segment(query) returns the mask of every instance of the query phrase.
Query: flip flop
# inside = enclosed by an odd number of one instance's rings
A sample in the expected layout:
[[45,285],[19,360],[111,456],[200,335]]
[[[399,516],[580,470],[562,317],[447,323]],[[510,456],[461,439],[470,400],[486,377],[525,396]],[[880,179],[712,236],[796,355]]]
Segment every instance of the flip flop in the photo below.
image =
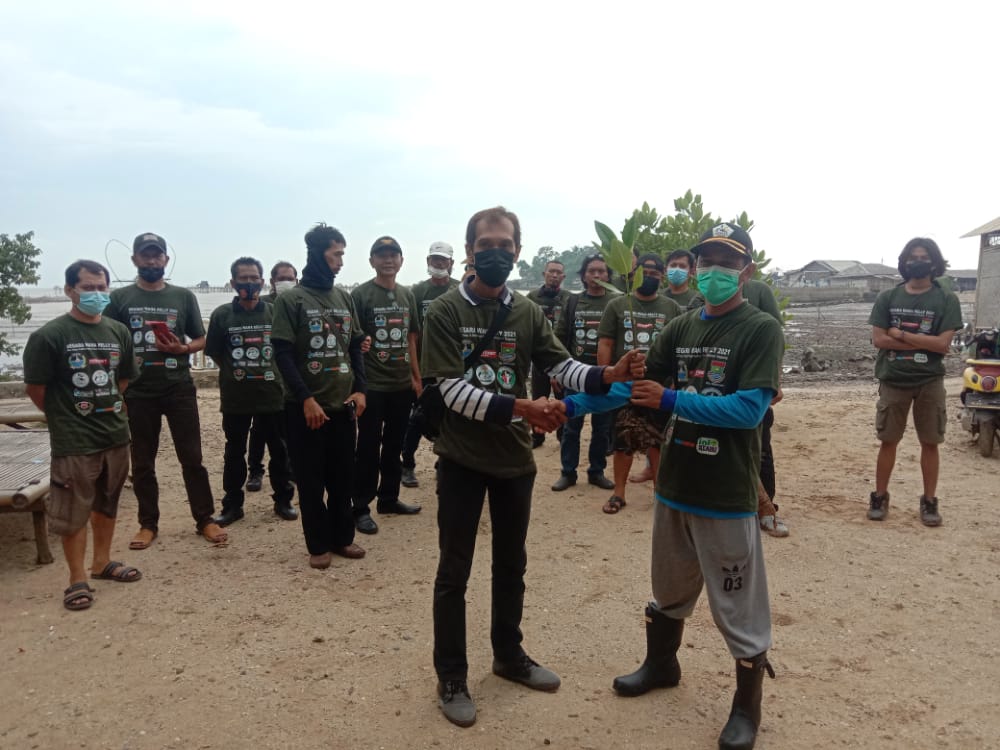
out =
[[64,608],[74,611],[83,610],[91,607],[94,601],[93,593],[95,590],[88,585],[86,581],[74,583],[64,590]]
[[[198,533],[204,537],[208,541],[213,544],[220,545],[228,543],[228,533],[223,530],[218,524],[213,521],[207,523],[198,530]],[[209,529],[214,529],[214,532],[209,532]]]
[[618,496],[613,495],[602,508],[603,512],[609,514],[617,514],[622,508],[626,506],[626,502],[625,499]]
[[100,579],[117,581],[122,582],[133,582],[142,578],[142,574],[136,567],[127,566],[123,563],[118,561],[110,561],[100,573],[91,573],[92,579]]
[[146,528],[141,528],[129,544],[129,550],[143,550],[148,549],[157,537],[157,532]]

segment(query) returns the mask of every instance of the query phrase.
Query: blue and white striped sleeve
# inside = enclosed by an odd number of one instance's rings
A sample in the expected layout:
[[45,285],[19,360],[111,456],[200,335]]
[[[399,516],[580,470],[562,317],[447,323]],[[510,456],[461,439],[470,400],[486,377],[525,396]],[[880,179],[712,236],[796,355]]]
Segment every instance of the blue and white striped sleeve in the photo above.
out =
[[515,399],[513,396],[491,393],[473,385],[460,376],[456,378],[443,378],[438,380],[438,386],[445,405],[449,409],[466,418],[478,421],[500,424],[509,424],[513,416]]
[[592,394],[603,394],[608,392],[608,387],[603,382],[603,373],[604,367],[586,365],[572,358],[568,358],[545,371],[550,376],[566,388],[575,391]]

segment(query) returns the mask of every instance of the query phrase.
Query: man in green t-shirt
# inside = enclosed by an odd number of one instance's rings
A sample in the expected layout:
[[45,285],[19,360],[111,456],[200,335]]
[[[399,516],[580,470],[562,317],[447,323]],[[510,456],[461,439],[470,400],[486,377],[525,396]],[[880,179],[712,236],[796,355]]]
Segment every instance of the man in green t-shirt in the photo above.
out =
[[[452,246],[446,242],[436,241],[429,248],[427,259],[427,272],[430,277],[413,286],[410,290],[417,306],[419,324],[422,329],[427,310],[432,302],[449,290],[458,286],[459,281],[451,276],[454,263]],[[422,434],[418,418],[420,410],[411,410],[403,443],[401,455],[402,469],[401,482],[403,486],[414,488],[420,486],[415,474],[415,455]],[[420,343],[418,338],[418,357]]]
[[[476,213],[467,224],[465,249],[476,270],[461,286],[442,295],[428,310],[423,333],[422,370],[431,394],[439,397],[443,417],[434,448],[438,456],[437,485],[440,558],[434,586],[434,664],[438,679],[439,706],[447,719],[460,726],[472,726],[477,712],[468,691],[465,614],[465,597],[484,500],[489,493],[493,541],[491,631],[494,674],[538,690],[555,691],[561,683],[557,675],[534,662],[522,648],[521,622],[527,557],[525,546],[536,467],[532,456],[530,425],[554,430],[565,418],[546,414],[546,400],[528,401],[526,379],[533,362],[565,388],[591,393],[603,392],[611,382],[628,379],[633,371],[642,372],[641,358],[631,353],[612,368],[590,367],[570,358],[538,306],[507,289],[506,282],[521,250],[518,217],[500,206]],[[478,347],[481,352],[475,359],[467,359]]]
[[208,541],[218,544],[228,541],[228,534],[214,521],[214,502],[207,471],[202,462],[201,433],[196,388],[190,373],[190,354],[204,349],[205,332],[198,303],[191,291],[165,283],[164,274],[169,260],[166,241],[159,235],[144,232],[134,239],[132,261],[139,273],[135,283],[112,292],[106,315],[126,325],[132,334],[139,374],[126,396],[132,441],[131,446],[133,489],[138,501],[139,530],[129,545],[130,549],[141,550],[149,547],[158,534],[159,510],[159,487],[156,472],[156,462],[162,419],[166,417],[182,473],[189,505],[199,533]]
[[[608,304],[597,332],[598,342],[597,359],[599,364],[606,365],[620,358],[626,351],[646,352],[669,321],[683,313],[677,303],[658,293],[664,270],[663,260],[654,253],[645,253],[638,258],[637,265],[642,267],[642,282],[634,291],[630,298],[626,296],[617,297]],[[662,432],[666,425],[666,418],[654,410],[644,410],[628,404],[617,414],[615,423],[613,465],[614,493],[603,506],[603,512],[611,514],[617,513],[625,506],[626,484],[635,452],[646,452],[651,466],[659,466],[659,448]]]
[[[571,295],[555,327],[556,336],[576,359],[588,365],[598,365],[598,329],[603,315],[609,303],[619,295],[606,289],[601,283],[608,281],[609,269],[602,255],[598,253],[585,257],[579,270],[579,276],[585,289],[578,295]],[[613,413],[593,414],[591,418],[591,440],[588,452],[589,465],[587,471],[588,483],[604,490],[614,489],[614,483],[605,476]],[[561,475],[551,487],[552,491],[563,491],[576,484],[580,450],[580,441],[584,417],[568,420],[564,426],[560,447]]]
[[691,276],[695,263],[694,257],[689,250],[679,249],[669,253],[666,259],[666,279],[667,283],[662,290],[663,295],[675,301],[682,309],[686,309],[688,305],[698,294],[697,290],[690,284]]
[[870,494],[868,519],[880,521],[886,519],[889,503],[888,485],[895,462],[896,448],[904,433],[909,411],[912,404],[914,423],[921,449],[920,462],[924,491],[919,500],[920,518],[925,526],[939,526],[941,521],[936,494],[939,468],[939,444],[944,441],[946,418],[946,395],[943,382],[945,371],[944,356],[948,353],[955,330],[962,327],[960,303],[954,293],[945,291],[936,280],[945,273],[946,265],[937,243],[933,239],[917,237],[908,242],[899,256],[898,267],[904,283],[878,295],[868,322],[872,327],[872,344],[879,349],[874,372],[880,383],[876,417],[876,432],[881,443],[876,464],[875,491]]
[[366,534],[377,534],[378,528],[370,513],[370,502],[377,497],[376,507],[380,514],[417,514],[422,506],[403,503],[399,498],[401,479],[401,449],[411,407],[421,388],[417,351],[417,340],[419,333],[419,312],[412,295],[406,287],[395,282],[403,261],[402,249],[393,237],[384,236],[377,239],[371,248],[369,261],[376,274],[374,278],[358,286],[351,293],[361,331],[372,338],[372,346],[364,358],[367,387],[365,414],[359,418],[353,500],[353,509],[357,530]]
[[359,330],[357,316],[351,295],[334,285],[335,276],[342,267],[346,241],[339,229],[320,223],[306,233],[307,260],[299,286],[276,296],[271,333],[276,359],[285,387],[285,410],[287,443],[299,496],[300,517],[312,568],[329,569],[334,554],[353,559],[364,557],[366,551],[354,542],[355,528],[351,505],[356,435],[355,422],[365,412],[364,334]]
[[626,698],[678,684],[682,673],[677,658],[686,619],[692,614],[702,589],[706,588],[712,616],[736,662],[736,689],[730,715],[718,741],[720,749],[752,748],[760,722],[763,673],[774,675],[766,656],[771,644],[771,623],[765,567],[757,519],[757,482],[760,463],[760,423],[778,388],[784,342],[779,322],[747,303],[740,290],[754,272],[751,237],[741,228],[728,222],[709,229],[695,248],[698,285],[707,301],[704,307],[673,320],[653,344],[647,356],[648,379],[632,383],[631,389],[616,385],[600,405],[584,395],[567,398],[566,414],[573,417],[597,408],[608,409],[626,401],[670,415],[656,480],[651,569],[653,599],[646,608],[647,657],[637,671],[614,679],[613,689]]
[[290,505],[294,492],[284,434],[283,389],[273,357],[271,305],[261,299],[263,267],[257,259],[242,256],[231,264],[231,285],[236,294],[235,299],[213,310],[208,327],[205,351],[215,362],[219,369],[220,406],[226,443],[224,452],[222,513],[215,520],[224,527],[244,518],[244,483],[247,477],[246,450],[252,422],[259,430],[270,451],[269,475],[273,491],[274,512],[284,520],[296,520],[299,513]]
[[[259,428],[255,419],[252,424],[249,440],[248,455],[247,459],[249,474],[246,484],[246,491],[255,492],[262,490],[264,475],[263,459],[266,442],[263,429]],[[279,293],[294,288],[298,282],[297,270],[294,265],[286,261],[279,261],[271,268],[270,279],[271,292],[260,297],[269,304],[273,305]]]
[[[538,288],[532,290],[525,296],[541,308],[546,318],[554,328],[562,318],[563,311],[571,293],[567,290],[561,288],[561,284],[565,277],[565,265],[559,261],[552,260],[546,263],[543,270],[543,284]],[[550,380],[537,368],[532,368],[531,379],[531,398],[549,397],[552,393]],[[533,433],[533,447],[538,448],[545,442],[545,433]],[[561,431],[556,435],[561,437]]]
[[102,315],[109,301],[107,268],[93,261],[79,260],[66,268],[64,293],[73,302],[69,312],[46,323],[29,337],[23,357],[26,391],[33,404],[46,414],[50,441],[50,490],[47,509],[50,530],[60,536],[69,572],[69,586],[64,592],[64,606],[72,611],[89,608],[94,600],[85,563],[88,520],[93,534],[93,553],[90,577],[130,583],[139,580],[141,572],[110,557],[120,494],[129,473],[129,430],[122,397],[130,381],[137,376],[131,335],[120,323]]

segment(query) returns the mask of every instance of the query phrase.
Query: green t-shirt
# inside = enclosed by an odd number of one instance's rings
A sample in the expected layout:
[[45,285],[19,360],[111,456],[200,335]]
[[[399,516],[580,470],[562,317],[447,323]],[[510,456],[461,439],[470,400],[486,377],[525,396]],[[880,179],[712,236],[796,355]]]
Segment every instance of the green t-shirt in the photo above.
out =
[[98,323],[85,323],[66,314],[48,322],[30,335],[23,354],[24,376],[26,384],[45,386],[44,410],[48,423],[52,456],[86,455],[129,443],[128,422],[118,384],[119,380],[133,380],[138,376],[132,341],[128,330],[118,322],[103,315]]
[[[644,352],[649,350],[653,342],[669,321],[680,315],[683,311],[674,301],[660,295],[649,301],[643,301],[632,295],[631,300],[633,309],[630,314],[628,296],[618,296],[608,303],[597,331],[597,338],[612,338],[615,343],[612,363],[616,362],[627,352],[634,349]],[[634,312],[634,325],[631,317]]]
[[[352,337],[358,334],[353,300],[347,292],[337,287],[325,291],[302,286],[298,286],[278,295],[274,306],[271,339],[291,342],[298,371],[312,395],[324,410],[335,412],[345,409],[344,401],[352,392],[354,377],[349,354]],[[286,401],[295,402],[294,394],[286,390]]]
[[427,310],[432,302],[446,292],[458,286],[460,282],[456,279],[449,277],[447,285],[441,285],[433,284],[430,278],[416,284],[409,288],[417,305],[421,328],[426,316]]
[[372,337],[371,349],[365,354],[365,369],[368,389],[387,393],[412,389],[410,359],[408,344],[410,333],[418,333],[420,328],[418,308],[408,288],[397,284],[394,290],[388,291],[371,280],[356,287],[351,294],[355,306],[359,328],[366,334]]
[[598,329],[603,315],[609,303],[620,295],[606,290],[602,296],[592,296],[585,292],[575,295],[576,302],[575,309],[571,309],[573,303],[569,300],[563,314],[555,327],[556,337],[567,347],[574,358],[588,365],[597,365]]
[[698,296],[698,291],[693,285],[689,284],[687,288],[684,292],[677,294],[673,293],[668,286],[661,287],[661,294],[667,298],[676,302],[682,309],[686,309],[691,302]]
[[[441,296],[428,311],[423,333],[421,367],[424,378],[449,378],[464,377],[475,386],[489,392],[527,398],[526,382],[532,360],[545,370],[569,358],[569,354],[556,338],[552,328],[539,307],[521,295],[514,292],[511,312],[493,340],[477,360],[465,365],[462,352],[470,352],[491,326],[499,305],[498,300],[483,300],[474,305],[463,293],[465,289],[457,288]],[[440,434],[434,444],[435,453],[471,469],[502,478],[521,476],[535,472],[529,424],[519,420],[503,425],[468,419],[449,409],[445,411]]]
[[215,309],[211,316],[208,328],[205,351],[215,362],[219,369],[221,412],[232,414],[267,414],[282,411],[284,401],[282,384],[276,365],[271,341],[273,309],[267,302],[259,301],[254,310],[247,311],[234,300]]
[[[668,325],[647,354],[647,377],[662,383],[672,383],[675,389],[708,396],[724,396],[740,390],[763,388],[778,392],[784,341],[780,325],[770,316],[748,304],[743,304],[724,316],[703,321],[700,310],[686,313]],[[659,496],[686,505],[727,513],[754,512],[757,507],[757,482],[760,464],[760,428],[736,429],[697,424],[675,414],[668,425],[656,481],[656,491]]]
[[[910,333],[937,335],[945,331],[959,329],[963,326],[960,304],[955,294],[944,290],[934,283],[926,292],[915,295],[906,291],[903,284],[878,294],[868,321],[871,326],[887,329],[895,327]],[[894,350],[880,349],[876,357],[875,375],[881,381],[900,387],[915,387],[944,376],[945,368],[942,354],[924,350]]]
[[170,387],[179,383],[191,382],[189,355],[163,352],[157,349],[150,321],[164,321],[174,335],[184,342],[186,337],[193,340],[205,335],[200,309],[194,294],[189,290],[168,284],[159,291],[146,291],[134,284],[111,291],[111,301],[104,314],[124,324],[131,333],[139,372],[138,378],[128,389],[128,398],[151,398],[161,396]]
[[562,316],[563,311],[571,293],[568,290],[560,288],[554,296],[541,295],[542,288],[538,288],[527,293],[526,297],[541,308],[545,317],[554,328],[558,324]]

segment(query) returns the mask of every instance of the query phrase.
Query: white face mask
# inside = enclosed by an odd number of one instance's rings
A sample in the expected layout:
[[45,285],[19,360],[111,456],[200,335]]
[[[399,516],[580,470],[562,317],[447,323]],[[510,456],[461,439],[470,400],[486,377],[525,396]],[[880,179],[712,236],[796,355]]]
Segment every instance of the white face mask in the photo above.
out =
[[297,282],[292,280],[282,280],[274,283],[275,294],[279,294],[292,289],[297,285]]
[[428,274],[433,278],[437,278],[438,279],[448,277],[449,273],[448,269],[439,269],[429,265],[427,269]]

